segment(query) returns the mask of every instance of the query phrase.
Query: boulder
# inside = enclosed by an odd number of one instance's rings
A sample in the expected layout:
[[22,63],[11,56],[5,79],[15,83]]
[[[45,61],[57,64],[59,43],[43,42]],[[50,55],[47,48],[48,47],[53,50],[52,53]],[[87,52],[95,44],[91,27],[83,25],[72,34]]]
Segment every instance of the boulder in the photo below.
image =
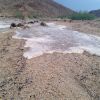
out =
[[41,22],[40,25],[43,26],[47,26],[47,24],[43,22]]
[[10,28],[12,28],[17,27],[16,23],[11,23]]
[[23,26],[23,29],[26,29],[31,28],[27,25]]
[[73,20],[71,19],[69,20],[70,24]]
[[35,20],[37,21],[34,21],[34,23],[38,23],[40,21]]
[[29,24],[34,24],[36,22],[31,21],[29,22],[27,23]]
[[21,23],[18,23],[17,26],[18,27],[20,27],[25,26]]

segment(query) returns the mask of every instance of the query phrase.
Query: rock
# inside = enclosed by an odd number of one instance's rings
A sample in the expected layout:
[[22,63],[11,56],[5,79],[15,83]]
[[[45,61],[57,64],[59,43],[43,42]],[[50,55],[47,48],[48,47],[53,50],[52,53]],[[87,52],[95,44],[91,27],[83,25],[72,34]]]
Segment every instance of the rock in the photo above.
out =
[[67,20],[64,20],[64,22],[67,22]]
[[32,21],[28,22],[28,24],[32,24],[40,22],[38,21]]
[[25,26],[21,23],[18,23],[17,26],[18,27],[20,27]]
[[10,28],[13,28],[17,26],[15,23],[11,23]]
[[42,22],[39,24],[42,26],[47,26],[46,23]]
[[34,23],[38,23],[40,21],[34,21]]
[[26,25],[22,28],[25,29],[31,28],[27,25]]
[[27,23],[29,24],[34,24],[36,22],[31,21],[29,22]]
[[69,20],[70,24],[73,20],[71,19]]

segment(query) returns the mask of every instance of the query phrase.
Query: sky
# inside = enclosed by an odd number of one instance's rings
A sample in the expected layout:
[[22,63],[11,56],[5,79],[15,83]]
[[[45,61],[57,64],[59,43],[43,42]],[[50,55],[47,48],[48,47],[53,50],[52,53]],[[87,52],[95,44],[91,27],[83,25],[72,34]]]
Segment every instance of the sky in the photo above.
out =
[[100,9],[100,0],[54,0],[62,4],[67,7],[72,9],[76,11],[89,11],[93,10]]

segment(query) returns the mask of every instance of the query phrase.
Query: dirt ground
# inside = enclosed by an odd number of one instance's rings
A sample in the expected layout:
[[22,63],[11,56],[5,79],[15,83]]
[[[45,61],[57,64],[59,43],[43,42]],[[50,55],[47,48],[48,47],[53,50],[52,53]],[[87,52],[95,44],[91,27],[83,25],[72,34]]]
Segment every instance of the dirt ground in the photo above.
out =
[[76,31],[83,32],[87,34],[90,34],[100,36],[100,20],[86,21],[79,21],[81,20],[77,21],[73,20],[71,22],[68,20],[64,21],[66,20],[62,21],[56,21],[56,23],[64,25],[66,25],[68,29],[70,29]]
[[[24,45],[25,41],[21,40],[17,40],[12,38],[12,35],[14,35],[14,31],[13,30],[9,30],[9,32],[1,32],[0,35],[0,99],[3,100],[100,100],[100,57],[93,55],[88,54],[90,53],[85,52],[82,54],[66,54],[58,53],[48,54],[44,54],[41,56],[33,58],[29,60],[23,57],[23,53],[25,50]],[[79,22],[71,22],[73,23],[65,22],[60,22],[61,24],[65,24],[69,28],[75,30],[81,31],[82,32],[100,35],[100,30],[99,28],[100,24],[96,23],[98,25],[94,25],[95,23],[93,22],[81,22],[77,21]],[[94,27],[90,26],[93,25],[88,23],[93,23]]]

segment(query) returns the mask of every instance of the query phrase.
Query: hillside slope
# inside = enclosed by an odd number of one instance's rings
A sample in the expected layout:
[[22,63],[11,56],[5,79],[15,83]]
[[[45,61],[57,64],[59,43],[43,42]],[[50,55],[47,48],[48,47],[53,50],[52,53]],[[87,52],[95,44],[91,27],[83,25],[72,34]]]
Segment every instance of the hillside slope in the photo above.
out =
[[57,3],[53,0],[0,0],[0,15],[3,16],[16,16],[22,13],[23,15],[28,16],[39,16],[52,17],[63,16],[67,16],[73,13],[74,12],[70,9],[65,7],[60,4]]
[[90,11],[90,13],[96,15],[94,16],[100,17],[100,9],[96,10]]

